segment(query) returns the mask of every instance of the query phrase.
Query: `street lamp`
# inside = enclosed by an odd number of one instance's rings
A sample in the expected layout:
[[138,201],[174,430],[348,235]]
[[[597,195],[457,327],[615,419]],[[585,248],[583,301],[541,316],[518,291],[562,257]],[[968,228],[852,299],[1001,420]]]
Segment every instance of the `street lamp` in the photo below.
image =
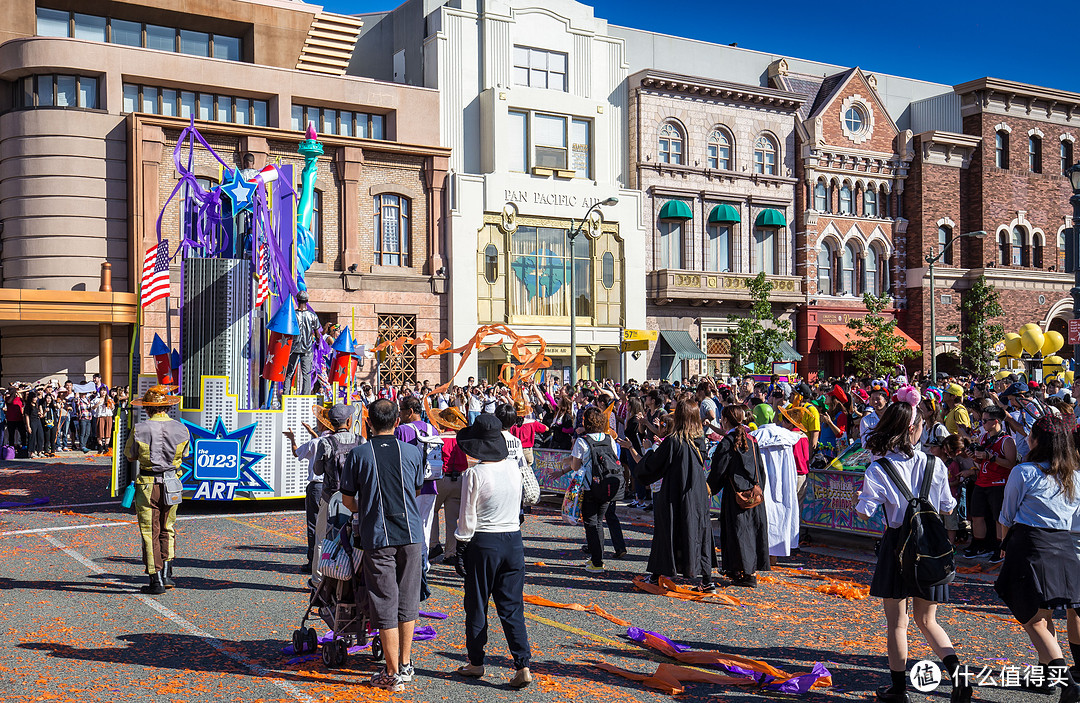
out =
[[936,343],[937,339],[936,330],[936,302],[934,265],[946,253],[953,242],[962,237],[987,235],[986,231],[974,231],[957,235],[946,240],[939,253],[935,256],[926,255],[925,259],[929,266],[930,290],[930,316],[931,338],[931,383],[937,383]]
[[[1066,271],[1071,266],[1074,273],[1074,286],[1071,291],[1074,304],[1074,319],[1080,319],[1080,268],[1077,264],[1080,259],[1080,162],[1068,168],[1066,174],[1070,180],[1073,192],[1070,201],[1073,207],[1073,216],[1071,237],[1072,241],[1071,254],[1072,261],[1066,263]],[[1073,363],[1074,369],[1080,369],[1077,365],[1080,361],[1080,344],[1075,344],[1073,351]]]
[[576,386],[577,379],[576,358],[576,303],[575,270],[576,266],[575,255],[575,239],[581,232],[583,227],[594,210],[598,210],[599,206],[612,206],[618,203],[618,198],[613,196],[594,203],[589,207],[584,216],[575,226],[571,218],[571,227],[567,234],[569,241],[570,277],[569,275],[570,311],[570,387]]

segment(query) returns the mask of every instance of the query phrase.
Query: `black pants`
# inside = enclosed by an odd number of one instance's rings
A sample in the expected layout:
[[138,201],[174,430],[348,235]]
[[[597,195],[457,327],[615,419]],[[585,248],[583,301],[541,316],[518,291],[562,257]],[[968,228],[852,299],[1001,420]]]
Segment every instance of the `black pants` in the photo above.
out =
[[28,439],[28,451],[31,453],[42,453],[44,446],[44,429],[40,418],[31,418],[30,423],[30,435]]
[[310,481],[307,486],[305,499],[306,519],[307,547],[307,563],[310,567],[314,557],[316,532],[316,526],[323,486],[323,481]]
[[466,571],[464,604],[466,623],[466,647],[470,665],[483,666],[485,659],[485,648],[488,638],[487,608],[489,596],[493,598],[516,670],[530,666],[531,655],[524,615],[523,592],[525,570],[523,545],[520,531],[504,533],[475,533],[465,553],[465,567]]
[[56,426],[44,426],[44,451],[47,453],[55,453],[57,430]]
[[23,424],[20,420],[19,422],[7,422],[7,428],[10,439],[9,438],[10,445],[17,448],[24,445],[26,437]]
[[606,503],[598,503],[586,496],[582,502],[581,513],[585,531],[587,544],[592,561],[595,566],[601,566],[603,562],[603,556],[604,538],[601,520],[605,520],[608,526],[614,552],[619,553],[625,550],[625,545],[620,523],[616,513],[616,501],[612,500]]

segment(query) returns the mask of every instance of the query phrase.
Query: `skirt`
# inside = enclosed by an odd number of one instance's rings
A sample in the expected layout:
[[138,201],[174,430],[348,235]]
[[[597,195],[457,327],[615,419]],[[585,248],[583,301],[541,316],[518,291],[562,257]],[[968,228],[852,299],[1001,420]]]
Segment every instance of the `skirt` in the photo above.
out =
[[899,528],[887,527],[878,547],[877,556],[877,563],[871,584],[870,595],[875,597],[891,599],[902,599],[910,597],[916,597],[936,603],[949,603],[949,584],[936,586],[922,592],[905,584],[901,571],[897,550],[899,545],[900,533]]
[[994,588],[1020,624],[1028,623],[1040,609],[1054,610],[1059,607],[1072,608],[1080,607],[1080,559],[1074,534],[1067,530],[1054,530],[1017,524],[1010,529],[1004,544],[1005,558]]

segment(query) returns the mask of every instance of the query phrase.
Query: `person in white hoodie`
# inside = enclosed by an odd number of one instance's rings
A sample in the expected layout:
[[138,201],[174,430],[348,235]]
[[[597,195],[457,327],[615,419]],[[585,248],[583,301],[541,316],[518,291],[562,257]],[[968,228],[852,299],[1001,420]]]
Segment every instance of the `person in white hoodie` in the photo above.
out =
[[798,496],[797,467],[792,447],[804,436],[790,428],[798,426],[791,408],[782,408],[778,419],[782,424],[767,424],[751,433],[760,450],[766,475],[764,498],[767,517],[770,558],[775,563],[775,557],[787,557],[799,543],[800,511]]

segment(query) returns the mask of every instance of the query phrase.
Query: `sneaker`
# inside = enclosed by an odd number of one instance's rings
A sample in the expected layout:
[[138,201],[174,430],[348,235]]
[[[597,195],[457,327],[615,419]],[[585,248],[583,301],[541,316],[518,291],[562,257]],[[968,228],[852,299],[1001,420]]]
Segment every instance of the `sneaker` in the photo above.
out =
[[988,563],[993,564],[998,564],[1004,561],[1005,556],[1002,551],[998,550],[998,551],[993,552],[988,561]]
[[580,551],[584,553],[589,553],[590,549],[588,545],[586,544],[581,546]]
[[653,507],[652,501],[647,501],[647,502],[641,505],[640,508],[644,511],[652,511]]
[[400,674],[390,675],[384,667],[375,673],[368,682],[370,686],[383,689],[392,692],[399,692],[404,690],[404,683]]
[[410,663],[400,665],[398,675],[402,682],[408,683],[413,681],[415,673],[414,666]]
[[626,549],[616,552],[613,556],[613,558],[621,560],[627,556],[628,552]]
[[640,504],[639,500],[635,498],[636,499],[632,499],[628,504],[628,507],[635,508],[639,508]]
[[589,572],[603,572],[605,569],[604,565],[597,566],[590,560],[585,563],[585,570]]
[[986,546],[982,545],[973,545],[963,552],[963,555],[968,558],[977,558],[989,556],[993,553],[993,550]]
[[715,583],[710,582],[708,583],[702,583],[698,585],[693,587],[693,590],[698,593],[715,594],[719,593],[719,590]]
[[652,585],[658,585],[659,581],[659,576],[652,574],[647,574],[643,580],[646,583]]

